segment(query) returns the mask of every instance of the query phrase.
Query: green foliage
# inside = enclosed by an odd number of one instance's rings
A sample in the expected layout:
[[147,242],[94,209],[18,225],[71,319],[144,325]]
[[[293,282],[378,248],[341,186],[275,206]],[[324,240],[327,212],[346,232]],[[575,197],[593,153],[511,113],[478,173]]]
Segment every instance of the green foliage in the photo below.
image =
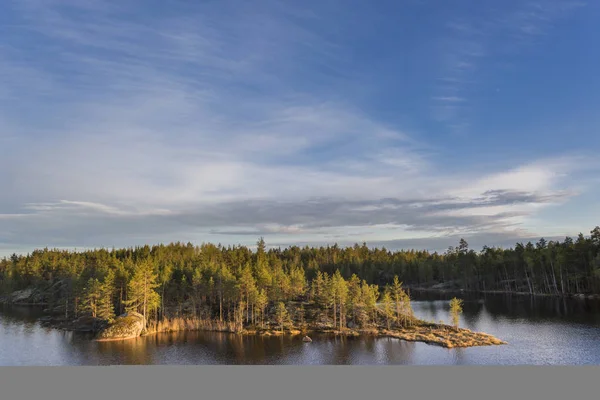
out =
[[[196,314],[249,326],[263,324],[273,316],[266,310],[281,302],[293,308],[296,301],[307,303],[306,316],[342,330],[352,323],[360,327],[380,324],[382,319],[391,326],[405,326],[412,322],[412,310],[405,286],[429,286],[441,282],[457,289],[554,294],[600,293],[600,227],[596,227],[587,238],[583,235],[558,241],[541,240],[536,243],[517,244],[513,249],[485,247],[479,252],[472,251],[465,239],[442,254],[411,250],[390,251],[386,249],[370,249],[365,244],[342,248],[337,246],[269,249],[261,238],[256,253],[243,246],[194,245],[179,243],[112,250],[100,249],[81,252],[44,249],[25,255],[14,255],[0,260],[0,295],[33,286],[42,290],[58,282],[57,289],[46,296],[51,307],[64,306],[66,317],[75,317],[81,312],[101,319],[110,320],[125,310],[137,310],[150,319],[176,314]],[[382,297],[381,308],[377,304],[382,287],[387,287]]]
[[345,311],[346,305],[348,298],[348,287],[346,282],[339,271],[340,270],[336,270],[331,280],[331,294],[333,298],[334,310],[334,322],[336,318],[336,308],[337,310],[337,316],[338,326],[340,331],[345,328]]
[[361,321],[363,326],[366,326],[369,322],[376,323],[377,317],[377,301],[379,297],[379,289],[377,285],[369,285],[364,279],[361,283],[361,293],[363,301],[365,308],[366,317],[366,321]]
[[98,307],[98,303],[101,297],[101,285],[97,278],[90,278],[87,282],[83,290],[81,310],[88,313],[95,318],[97,315]]
[[159,285],[157,282],[158,277],[152,264],[149,260],[145,260],[137,265],[135,269],[132,277],[128,285],[128,300],[125,302],[127,311],[135,311],[139,312],[147,319],[150,312],[158,308],[160,304],[160,297],[155,290]]
[[259,312],[261,327],[264,327],[264,319],[266,308],[268,304],[268,298],[266,293],[264,289],[261,289],[258,293],[258,294],[255,301],[255,305]]
[[385,290],[381,301],[382,305],[382,311],[386,321],[388,331],[391,327],[391,320],[394,316],[393,304],[392,299],[390,295],[390,289],[389,291],[387,287],[386,290]]
[[394,304],[395,314],[395,323],[399,326],[406,326],[410,324],[412,319],[413,313],[408,294],[405,291],[402,286],[402,282],[400,282],[397,276],[394,276],[392,285],[386,287],[386,291]]
[[114,296],[116,289],[115,281],[116,279],[114,270],[109,270],[104,278],[103,282],[100,284],[99,293],[97,312],[97,318],[112,322],[115,316],[114,307]]
[[288,310],[283,302],[278,302],[276,306],[275,312],[275,316],[276,322],[280,328],[282,332],[286,324],[288,324],[290,321]]
[[462,311],[463,300],[455,298],[453,298],[450,302],[450,314],[452,321],[453,326],[458,329],[459,321],[459,317],[463,310]]

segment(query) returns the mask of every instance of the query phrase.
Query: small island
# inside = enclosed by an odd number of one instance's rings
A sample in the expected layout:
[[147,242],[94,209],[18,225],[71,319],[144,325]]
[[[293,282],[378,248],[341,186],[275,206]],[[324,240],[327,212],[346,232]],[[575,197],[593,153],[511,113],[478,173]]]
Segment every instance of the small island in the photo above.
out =
[[[426,343],[447,348],[498,345],[507,343],[491,335],[458,327],[458,321],[453,325],[430,321],[424,321],[412,316],[409,299],[400,282],[395,279],[394,284],[386,289],[382,296],[383,301],[374,305],[372,320],[357,322],[354,314],[336,314],[337,321],[332,321],[333,314],[327,315],[317,304],[306,301],[291,301],[286,304],[280,302],[265,309],[260,319],[253,324],[237,323],[228,319],[202,318],[188,314],[147,319],[138,311],[128,311],[117,317],[106,320],[86,314],[72,318],[45,308],[50,315],[40,318],[41,323],[46,326],[66,330],[93,333],[93,340],[102,341],[125,340],[165,332],[192,331],[215,331],[246,335],[262,335],[266,336],[295,335],[307,343],[312,341],[309,335],[315,334],[340,335],[351,337],[365,335],[396,338],[401,340]],[[44,302],[26,302],[40,295],[33,289],[27,289],[3,298],[4,302],[10,304],[38,306],[46,306]],[[395,288],[398,292],[397,303],[387,294]],[[453,309],[451,304],[451,311],[456,321],[461,310],[460,306]],[[179,309],[186,310],[189,305],[184,303]],[[403,310],[400,314],[394,310]]]
[[335,335],[354,336],[366,335],[397,338],[401,340],[424,343],[441,346],[447,348],[498,345],[507,343],[491,335],[440,323],[427,322],[413,318],[407,326],[393,326],[388,329],[384,326],[364,328],[348,328],[340,330],[329,325],[316,326],[309,324],[299,326],[290,321],[285,322],[279,326],[274,320],[269,324],[270,328],[249,327],[236,330],[227,325],[220,324],[216,321],[199,320],[192,317],[184,318],[168,319],[155,326],[144,329],[143,324],[143,315],[133,312],[119,317],[111,324],[100,330],[95,339],[99,341],[108,341],[132,339],[141,336],[164,332],[203,330],[227,332],[248,335],[252,334],[269,336],[290,335],[296,335],[305,342],[313,342],[309,335],[316,333]]
[[202,330],[226,332],[244,335],[298,335],[298,339],[310,343],[310,334],[355,336],[366,335],[390,337],[408,341],[422,342],[449,348],[506,344],[501,340],[487,334],[460,328],[458,315],[462,312],[462,302],[455,298],[450,303],[452,323],[420,320],[413,315],[410,294],[396,275],[374,279],[346,268],[335,268],[324,259],[319,263],[312,259],[303,262],[298,247],[284,254],[279,250],[267,250],[262,238],[255,253],[244,247],[225,248],[206,244],[201,248],[180,244],[109,251],[97,250],[78,253],[54,250],[38,251],[27,257],[13,258],[9,267],[4,259],[3,303],[42,306],[46,316],[40,320],[44,325],[67,330],[89,332],[99,341],[130,339],[162,332]]

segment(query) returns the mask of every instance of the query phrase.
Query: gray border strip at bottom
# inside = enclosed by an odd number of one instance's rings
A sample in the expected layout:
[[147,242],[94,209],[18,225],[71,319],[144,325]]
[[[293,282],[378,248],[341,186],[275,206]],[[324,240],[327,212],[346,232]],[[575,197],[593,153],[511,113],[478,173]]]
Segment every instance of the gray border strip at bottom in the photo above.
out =
[[522,366],[449,367],[435,366],[109,366],[105,367],[0,367],[0,398],[8,400],[89,399],[161,399],[165,400],[194,399],[276,399],[281,400],[304,399],[396,399],[400,398],[433,400],[440,399],[503,399],[600,399],[600,367],[544,367]]

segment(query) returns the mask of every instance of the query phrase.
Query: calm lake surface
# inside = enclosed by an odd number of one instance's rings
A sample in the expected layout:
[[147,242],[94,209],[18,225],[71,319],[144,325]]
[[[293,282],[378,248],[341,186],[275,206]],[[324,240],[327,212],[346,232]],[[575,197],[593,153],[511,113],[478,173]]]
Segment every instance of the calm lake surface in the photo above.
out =
[[[273,337],[243,336],[211,332],[187,332],[157,335],[120,342],[93,342],[89,335],[66,332],[42,327],[37,321],[39,310],[25,307],[0,307],[0,365],[103,365],[126,364],[412,364],[416,365],[447,364],[453,365],[478,364],[504,365],[513,364],[560,365],[600,364],[600,302],[588,301],[510,296],[488,296],[484,298],[466,298],[460,326],[473,330],[487,332],[507,341],[509,345],[460,349],[447,349],[422,343],[406,342],[391,338],[341,338],[314,335],[312,343],[303,343],[300,337]],[[417,316],[423,319],[448,322],[448,300],[442,296],[414,296],[413,308]]]

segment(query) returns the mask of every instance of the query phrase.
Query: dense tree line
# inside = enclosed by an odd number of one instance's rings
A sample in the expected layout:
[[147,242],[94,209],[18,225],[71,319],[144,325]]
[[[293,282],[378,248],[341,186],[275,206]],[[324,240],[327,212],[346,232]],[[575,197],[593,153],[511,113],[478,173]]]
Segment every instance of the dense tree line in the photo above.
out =
[[485,247],[479,252],[470,249],[464,240],[442,254],[423,251],[390,251],[383,248],[370,249],[365,244],[342,248],[337,245],[317,248],[297,247],[267,249],[264,240],[259,240],[256,252],[244,246],[195,245],[178,243],[122,249],[102,249],[80,252],[43,249],[24,255],[16,255],[0,260],[0,295],[29,287],[44,288],[57,287],[45,300],[49,307],[62,308],[67,316],[88,315],[109,321],[124,311],[137,310],[150,319],[159,320],[165,316],[189,314],[221,321],[231,321],[238,326],[262,326],[270,312],[282,326],[290,319],[305,321],[303,306],[290,306],[301,301],[312,306],[311,318],[342,328],[351,322],[359,326],[374,324],[382,316],[388,325],[407,325],[411,320],[410,300],[401,282],[412,287],[449,283],[466,290],[491,290],[553,294],[600,293],[600,228],[596,227],[588,237],[567,238],[561,242],[540,240],[536,243],[518,244],[512,249]]

